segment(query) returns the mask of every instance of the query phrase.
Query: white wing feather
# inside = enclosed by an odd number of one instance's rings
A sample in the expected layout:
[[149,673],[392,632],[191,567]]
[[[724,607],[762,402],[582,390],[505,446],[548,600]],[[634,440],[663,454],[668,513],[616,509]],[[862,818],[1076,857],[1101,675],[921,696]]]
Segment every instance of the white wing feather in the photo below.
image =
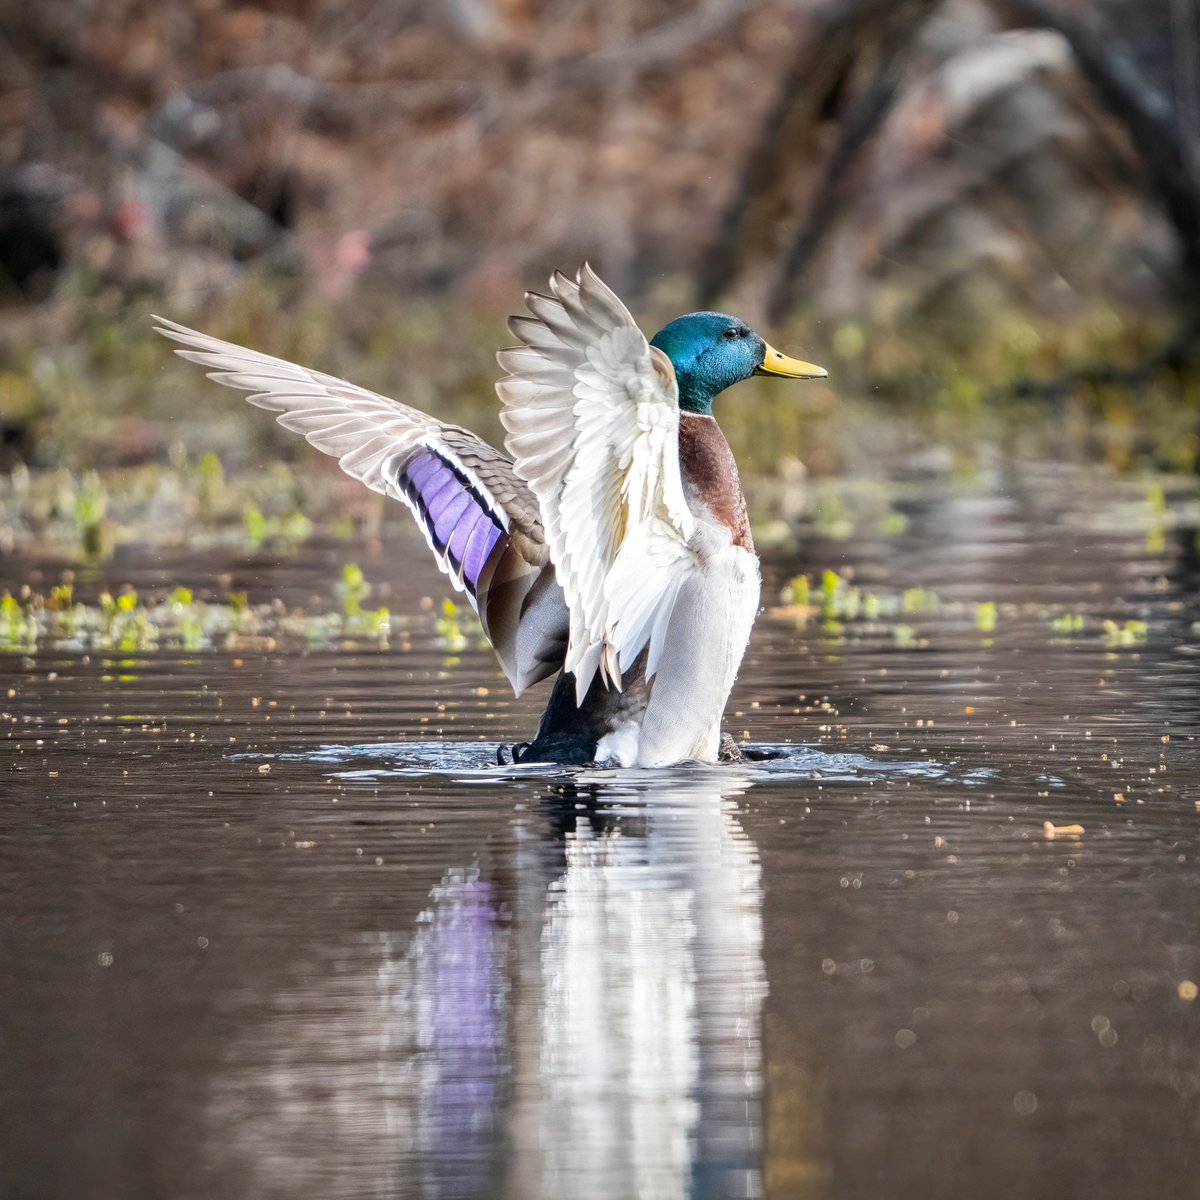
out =
[[510,375],[498,383],[508,453],[538,500],[553,561],[572,616],[566,667],[576,673],[577,699],[581,702],[597,670],[606,682],[620,688],[622,671],[648,646],[647,676],[654,674],[680,583],[698,560],[688,544],[695,527],[680,477],[678,391],[671,362],[647,341],[620,300],[585,263],[575,282],[558,273],[549,281],[553,296],[526,295],[533,318],[514,318],[510,325],[525,347],[500,352],[499,363]]
[[[275,412],[279,425],[303,435],[312,446],[338,459],[341,469],[373,490],[414,507],[397,483],[394,463],[419,445],[450,454],[508,527],[508,515],[477,476],[460,463],[458,454],[447,444],[442,434],[449,432],[474,439],[468,431],[440,422],[424,413],[346,381],[199,332],[164,318],[154,317],[156,330],[186,348],[175,351],[180,357],[209,368],[209,378],[230,387],[253,393],[246,398],[252,405]],[[439,553],[439,565],[449,574],[453,574]]]
[[[415,409],[337,378],[206,335],[163,318],[155,318],[157,330],[182,346],[178,355],[210,369],[209,378],[228,386],[250,392],[249,403],[276,413],[280,425],[303,435],[312,446],[338,459],[342,469],[374,490],[404,503],[413,513],[438,564],[457,589],[465,592],[482,620],[518,696],[526,685],[558,669],[554,656],[554,599],[550,596],[543,623],[526,635],[520,624],[525,609],[520,603],[548,563],[549,546],[544,542],[536,500],[504,455],[465,429],[442,422]],[[492,597],[467,587],[463,572],[435,542],[431,528],[401,482],[400,467],[421,448],[433,451],[460,471],[512,539],[513,551],[527,565],[518,584],[509,570],[493,612]]]

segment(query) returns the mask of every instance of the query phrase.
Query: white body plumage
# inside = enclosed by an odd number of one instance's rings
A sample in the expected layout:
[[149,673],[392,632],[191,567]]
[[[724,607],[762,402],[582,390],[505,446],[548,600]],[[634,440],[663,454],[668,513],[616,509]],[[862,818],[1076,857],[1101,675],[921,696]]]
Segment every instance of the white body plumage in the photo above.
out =
[[757,556],[733,543],[728,529],[704,513],[696,513],[696,529],[689,543],[699,563],[685,581],[674,604],[650,698],[640,720],[628,720],[598,743],[596,761],[624,767],[655,767],[694,759],[711,761],[717,758],[721,736],[721,718],[743,657],[760,603],[760,576]]

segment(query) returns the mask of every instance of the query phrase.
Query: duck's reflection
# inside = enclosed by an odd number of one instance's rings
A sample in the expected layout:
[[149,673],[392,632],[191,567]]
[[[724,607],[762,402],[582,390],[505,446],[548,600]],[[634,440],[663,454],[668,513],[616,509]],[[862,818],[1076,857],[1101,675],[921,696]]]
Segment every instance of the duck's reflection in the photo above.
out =
[[520,1133],[513,1154],[514,1193],[562,1196],[745,1196],[758,1194],[761,1078],[760,1013],[765,986],[761,949],[761,896],[757,855],[738,823],[733,797],[745,788],[716,769],[699,778],[604,788],[601,804],[585,806],[563,837],[565,869],[547,888],[536,969],[523,979],[514,1033],[517,1043],[532,1041],[518,1057],[514,1110]]
[[[332,1022],[326,996],[314,998],[269,1036],[272,1081],[254,1102],[241,1087],[223,1114],[258,1176],[273,1177],[272,1194],[291,1194],[283,1178],[309,1188],[318,1182],[303,1166],[317,1144],[324,1147],[323,1194],[558,1197],[751,1197],[761,1194],[761,1008],[765,990],[757,853],[738,823],[735,799],[750,783],[732,767],[696,773],[625,776],[572,788],[553,801],[554,836],[546,839],[546,811],[525,814],[510,862],[487,878],[475,869],[449,871],[433,890],[416,931],[376,936],[376,977],[341,978]],[[324,1010],[324,1045],[340,1044],[348,1058],[326,1063],[305,1120],[299,1099],[311,1089],[311,1044]],[[372,1063],[359,1057],[373,1039]],[[272,1112],[268,1096],[289,1101]]]
[[482,1196],[498,1165],[506,1087],[509,997],[508,928],[495,887],[473,870],[451,870],[433,891],[414,937],[383,935],[377,994],[382,1008],[378,1066],[387,1136],[380,1157],[391,1161],[396,1184],[420,1182],[426,1196]]

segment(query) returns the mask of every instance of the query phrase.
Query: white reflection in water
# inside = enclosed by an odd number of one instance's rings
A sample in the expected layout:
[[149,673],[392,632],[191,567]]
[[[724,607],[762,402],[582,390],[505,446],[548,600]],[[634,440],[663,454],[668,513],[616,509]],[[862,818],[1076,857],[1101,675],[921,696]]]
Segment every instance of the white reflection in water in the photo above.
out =
[[473,1197],[753,1197],[761,1194],[761,1005],[765,994],[757,853],[738,823],[734,798],[750,784],[728,769],[677,777],[596,783],[567,796],[558,815],[568,828],[548,847],[542,830],[519,839],[511,868],[487,880],[475,869],[450,870],[433,890],[415,932],[375,935],[368,961],[279,1000],[273,1016],[240,1039],[212,1110],[227,1170],[248,1179],[253,1194]]
[[693,782],[641,797],[652,806],[640,817],[603,831],[584,816],[566,839],[566,871],[548,890],[541,943],[540,994],[537,1000],[538,1078],[521,1080],[518,1094],[527,1125],[539,1134],[517,1149],[537,1164],[528,1169],[542,1195],[596,1196],[755,1195],[759,1190],[760,1008],[766,988],[761,953],[761,895],[757,855],[737,822],[731,788]]

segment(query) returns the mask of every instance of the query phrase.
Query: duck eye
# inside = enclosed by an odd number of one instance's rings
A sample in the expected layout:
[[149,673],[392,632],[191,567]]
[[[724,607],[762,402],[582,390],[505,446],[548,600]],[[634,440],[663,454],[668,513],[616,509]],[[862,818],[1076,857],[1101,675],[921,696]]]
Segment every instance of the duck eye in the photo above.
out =
[[739,338],[740,334],[739,330],[735,328],[729,328],[725,330],[723,335],[726,340],[733,340]]

